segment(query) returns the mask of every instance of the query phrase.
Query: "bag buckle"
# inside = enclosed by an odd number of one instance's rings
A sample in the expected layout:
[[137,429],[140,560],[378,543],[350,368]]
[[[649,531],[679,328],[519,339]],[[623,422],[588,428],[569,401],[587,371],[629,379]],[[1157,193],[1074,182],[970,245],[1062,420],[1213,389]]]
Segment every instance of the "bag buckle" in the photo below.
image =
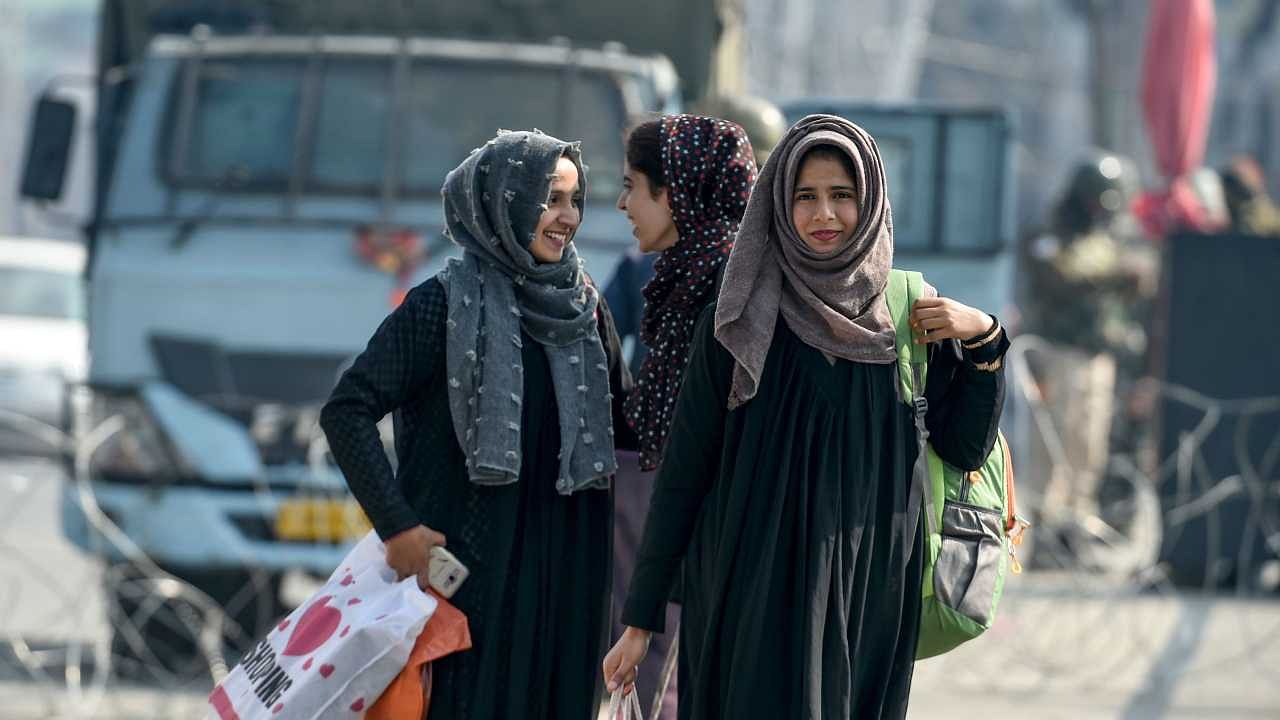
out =
[[1022,543],[1024,534],[1033,524],[1022,516],[1015,514],[1013,520],[1013,525],[1008,531],[1008,537],[1013,545],[1021,545]]
[[928,402],[926,398],[922,396],[918,396],[912,399],[912,405],[916,413],[922,416],[927,414],[928,406]]
[[1008,532],[1008,550],[1011,561],[1011,569],[1014,574],[1021,574],[1023,568],[1017,554],[1017,549],[1023,542],[1025,533],[1033,524],[1020,515],[1015,514],[1013,527]]

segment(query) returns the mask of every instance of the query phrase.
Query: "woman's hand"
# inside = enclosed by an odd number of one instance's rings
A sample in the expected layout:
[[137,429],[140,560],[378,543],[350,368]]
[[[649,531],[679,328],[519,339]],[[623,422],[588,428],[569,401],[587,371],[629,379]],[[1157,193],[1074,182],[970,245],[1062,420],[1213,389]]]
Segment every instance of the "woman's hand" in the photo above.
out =
[[410,576],[417,576],[418,584],[421,589],[426,590],[428,586],[430,553],[432,547],[446,545],[446,537],[422,524],[394,535],[385,541],[387,563],[397,574],[398,581]]
[[646,655],[652,633],[638,628],[627,627],[621,637],[605,657],[603,663],[603,670],[607,688],[611,693],[622,687],[624,696],[634,691],[637,667]]
[[948,339],[957,339],[963,341],[976,339],[990,331],[995,326],[995,321],[990,315],[952,299],[943,297],[923,298],[916,301],[910,314],[910,324],[916,335],[915,343],[930,343]]

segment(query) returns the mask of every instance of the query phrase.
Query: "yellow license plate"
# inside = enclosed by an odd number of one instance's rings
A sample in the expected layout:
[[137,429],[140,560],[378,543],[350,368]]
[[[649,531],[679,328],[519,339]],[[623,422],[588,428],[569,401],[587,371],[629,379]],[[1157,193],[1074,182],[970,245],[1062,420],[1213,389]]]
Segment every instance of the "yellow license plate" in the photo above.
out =
[[370,530],[371,524],[357,503],[350,499],[289,499],[281,502],[277,509],[275,524],[275,535],[278,540],[337,543],[360,538]]

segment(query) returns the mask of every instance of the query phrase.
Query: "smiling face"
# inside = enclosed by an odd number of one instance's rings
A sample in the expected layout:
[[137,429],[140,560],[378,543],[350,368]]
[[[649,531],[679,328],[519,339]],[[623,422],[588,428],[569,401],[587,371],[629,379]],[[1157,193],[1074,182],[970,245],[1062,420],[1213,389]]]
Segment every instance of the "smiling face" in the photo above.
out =
[[580,204],[582,200],[577,166],[567,157],[561,156],[557,162],[554,176],[551,183],[547,207],[540,216],[529,251],[539,263],[554,263],[560,261],[581,220]]
[[792,197],[792,221],[799,236],[808,247],[818,253],[831,253],[848,243],[857,227],[860,214],[857,190],[850,172],[838,154],[820,149],[806,155],[801,164]]
[[648,176],[625,162],[624,167],[623,189],[618,199],[617,208],[626,214],[633,227],[633,232],[641,252],[650,253],[663,251],[677,243],[678,236],[670,208],[669,191],[665,186],[655,191]]

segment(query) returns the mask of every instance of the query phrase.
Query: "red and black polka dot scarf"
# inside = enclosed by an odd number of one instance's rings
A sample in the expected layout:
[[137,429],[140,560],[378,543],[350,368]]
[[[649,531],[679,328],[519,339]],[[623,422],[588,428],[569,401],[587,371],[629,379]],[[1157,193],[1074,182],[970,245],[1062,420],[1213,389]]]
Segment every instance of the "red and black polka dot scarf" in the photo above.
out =
[[692,115],[674,115],[662,119],[662,162],[678,239],[674,246],[664,251],[654,265],[655,276],[644,288],[645,305],[639,335],[650,350],[640,369],[634,391],[626,400],[625,416],[639,438],[641,469],[650,470],[658,467],[687,360],[694,327],[701,310],[712,300],[718,274],[726,261],[757,174],[750,140],[740,126],[724,120]]

